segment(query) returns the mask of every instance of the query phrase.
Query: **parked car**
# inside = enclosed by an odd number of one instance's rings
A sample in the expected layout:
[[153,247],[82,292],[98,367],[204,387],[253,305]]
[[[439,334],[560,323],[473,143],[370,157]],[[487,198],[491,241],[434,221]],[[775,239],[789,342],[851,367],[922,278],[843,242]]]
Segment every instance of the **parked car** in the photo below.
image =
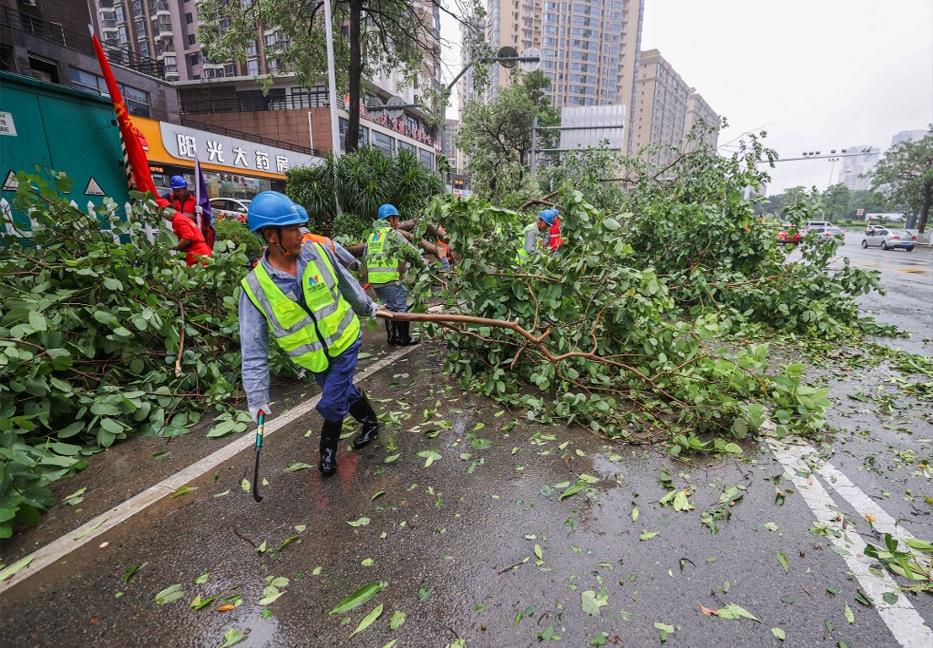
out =
[[913,250],[918,241],[918,237],[905,230],[899,230],[884,228],[878,228],[872,232],[865,235],[861,244],[863,248],[874,247],[879,247],[883,250],[898,249],[903,249],[909,252]]
[[228,198],[219,197],[210,199],[213,216],[218,219],[234,219],[245,223],[247,220],[248,207],[251,200]]
[[816,242],[827,242],[834,237],[841,239],[844,244],[845,232],[839,228],[834,226],[821,226],[817,227],[811,228],[808,233],[810,232],[814,233]]
[[833,227],[831,222],[825,221],[808,221],[806,225],[807,230],[811,230],[817,228]]
[[790,223],[784,223],[781,225],[782,229],[778,233],[778,244],[782,245],[793,244],[800,244],[802,237],[802,232],[796,228]]

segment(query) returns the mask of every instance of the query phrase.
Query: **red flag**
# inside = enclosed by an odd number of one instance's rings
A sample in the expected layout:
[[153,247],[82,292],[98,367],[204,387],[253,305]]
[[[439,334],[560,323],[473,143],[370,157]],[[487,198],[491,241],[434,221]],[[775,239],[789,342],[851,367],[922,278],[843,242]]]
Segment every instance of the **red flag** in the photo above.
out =
[[148,161],[117,84],[105,54],[97,37],[92,31],[93,45],[99,61],[100,67],[113,103],[121,135],[126,149],[134,180],[137,190],[143,192],[149,191],[155,195],[157,204],[162,208],[171,204],[157,193],[149,170]]

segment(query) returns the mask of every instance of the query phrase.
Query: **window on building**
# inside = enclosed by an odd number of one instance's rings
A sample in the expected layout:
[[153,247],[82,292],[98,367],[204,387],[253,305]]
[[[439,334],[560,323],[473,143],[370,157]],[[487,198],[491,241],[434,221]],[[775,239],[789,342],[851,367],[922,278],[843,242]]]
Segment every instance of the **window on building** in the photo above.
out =
[[236,69],[236,65],[233,63],[229,63],[224,65],[224,75],[227,77],[231,77],[236,76],[237,72]]
[[193,22],[193,17],[192,13],[186,13],[185,16],[185,20],[186,24],[192,24]]
[[194,34],[191,34],[187,35],[187,42],[189,46],[195,45],[196,43],[196,35]]
[[247,71],[249,76],[255,76],[259,74],[259,61],[255,59],[252,59],[247,61]]
[[193,53],[188,56],[189,64],[189,65],[194,66],[198,65],[200,60],[199,53]]
[[53,61],[29,54],[28,59],[32,77],[41,81],[58,84],[60,83],[60,77],[57,64]]
[[372,146],[381,149],[383,153],[390,156],[394,154],[396,149],[396,142],[395,138],[381,132],[373,131],[372,134]]
[[139,52],[141,56],[148,57],[152,54],[149,52],[151,52],[148,41],[141,41],[139,44]]

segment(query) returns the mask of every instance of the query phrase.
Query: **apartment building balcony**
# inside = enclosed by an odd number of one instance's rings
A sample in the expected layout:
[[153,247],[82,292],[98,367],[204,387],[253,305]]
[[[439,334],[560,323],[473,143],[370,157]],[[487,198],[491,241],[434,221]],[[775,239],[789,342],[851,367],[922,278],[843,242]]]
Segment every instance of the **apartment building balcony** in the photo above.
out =
[[[8,29],[13,44],[29,48],[30,38],[38,38],[55,44],[61,47],[90,56],[96,56],[92,43],[86,30],[72,30],[60,24],[49,22],[0,4],[0,26]],[[164,68],[161,62],[138,54],[132,50],[121,45],[118,38],[105,37],[104,41],[107,45],[106,50],[111,63],[118,64],[157,78],[164,78]]]
[[166,15],[170,15],[170,11],[168,2],[160,1],[156,2],[150,2],[150,16]]

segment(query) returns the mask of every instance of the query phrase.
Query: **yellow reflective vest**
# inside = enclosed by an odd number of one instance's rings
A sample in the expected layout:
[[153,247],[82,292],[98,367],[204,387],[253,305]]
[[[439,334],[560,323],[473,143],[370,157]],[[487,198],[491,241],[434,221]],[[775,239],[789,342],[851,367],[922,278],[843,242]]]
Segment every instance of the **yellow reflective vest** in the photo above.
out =
[[316,243],[305,243],[314,247],[315,259],[309,260],[300,278],[304,304],[300,304],[287,297],[274,282],[261,263],[240,282],[250,301],[265,315],[271,333],[279,345],[296,364],[313,372],[321,372],[327,369],[330,359],[338,356],[359,339],[361,329],[359,320],[349,304],[339,292],[337,274],[320,245]]
[[399,265],[399,260],[396,255],[392,253],[388,238],[395,231],[390,227],[382,227],[375,229],[367,242],[366,260],[368,271],[368,280],[370,284],[379,285],[399,280],[400,276],[398,269]]

